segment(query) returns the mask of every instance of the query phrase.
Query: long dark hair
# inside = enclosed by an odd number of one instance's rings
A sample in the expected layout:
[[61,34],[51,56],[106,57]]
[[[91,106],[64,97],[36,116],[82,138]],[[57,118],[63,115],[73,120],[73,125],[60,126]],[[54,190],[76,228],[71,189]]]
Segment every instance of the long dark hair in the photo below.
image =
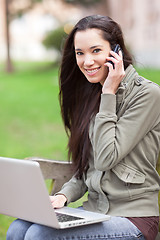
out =
[[120,26],[110,18],[105,16],[93,15],[94,16],[89,16],[82,19],[77,23],[69,35],[66,41],[64,48],[61,66],[60,71],[60,91],[59,95],[61,110],[62,117],[64,122],[65,128],[69,138],[68,145],[68,153],[69,159],[72,159],[73,164],[76,178],[81,178],[83,173],[87,172],[91,144],[89,138],[89,126],[91,118],[98,112],[100,102],[100,98],[102,90],[102,86],[98,83],[89,83],[78,67],[76,60],[74,45],[74,36],[77,31],[82,31],[87,29],[94,28],[102,30],[103,35],[102,37],[110,43],[112,50],[115,44],[119,44],[123,52],[124,69],[126,69],[130,63],[132,65],[132,58],[127,50],[125,46],[122,32]]

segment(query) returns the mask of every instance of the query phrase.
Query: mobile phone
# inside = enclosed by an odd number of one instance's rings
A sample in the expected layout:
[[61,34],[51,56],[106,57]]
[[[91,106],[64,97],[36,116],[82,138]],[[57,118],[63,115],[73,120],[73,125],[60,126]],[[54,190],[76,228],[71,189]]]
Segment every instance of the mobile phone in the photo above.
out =
[[[121,49],[120,45],[118,44],[117,43],[113,50],[114,52],[118,54]],[[114,67],[114,63],[111,61],[107,61],[113,65],[113,69]]]

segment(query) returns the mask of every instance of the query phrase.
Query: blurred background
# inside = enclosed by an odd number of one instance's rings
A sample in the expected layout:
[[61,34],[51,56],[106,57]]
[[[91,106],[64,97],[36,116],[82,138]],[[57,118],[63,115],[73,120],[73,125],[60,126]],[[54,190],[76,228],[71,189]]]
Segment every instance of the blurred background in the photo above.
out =
[[[77,21],[84,16],[95,14],[107,15],[111,17],[120,24],[124,33],[125,40],[128,48],[135,58],[135,66],[138,72],[145,77],[159,84],[160,84],[160,0],[51,0],[0,0],[0,156],[19,158],[24,158],[32,156],[37,156],[50,159],[63,160],[67,160],[67,138],[62,123],[58,99],[58,73],[61,56],[61,52],[65,38]],[[6,239],[6,231],[13,218],[0,215],[0,240]]]
[[[108,15],[120,24],[123,30],[127,44],[137,60],[137,64],[153,67],[160,67],[160,55],[157,53],[160,52],[160,4],[159,0],[143,0],[139,1],[135,0],[66,0],[0,0],[1,7],[0,8],[0,61],[6,60],[7,50],[6,46],[9,46],[12,59],[16,60],[25,61],[23,60],[36,61],[53,60],[57,59],[57,50],[60,46],[60,41],[57,42],[58,37],[64,33],[62,32],[68,33],[71,27],[81,18],[87,15],[96,14]],[[51,34],[54,34],[55,41],[53,38]],[[53,31],[57,31],[55,35]],[[52,39],[48,39],[50,35]]]

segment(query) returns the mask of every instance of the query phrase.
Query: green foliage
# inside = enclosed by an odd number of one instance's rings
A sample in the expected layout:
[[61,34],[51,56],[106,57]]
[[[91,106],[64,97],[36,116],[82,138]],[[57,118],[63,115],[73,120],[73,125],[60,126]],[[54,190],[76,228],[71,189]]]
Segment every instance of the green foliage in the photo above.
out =
[[42,43],[43,43],[44,46],[48,49],[55,49],[59,51],[60,52],[63,46],[63,41],[66,37],[68,35],[64,32],[64,28],[62,26],[60,27],[55,30],[49,32],[44,39]]

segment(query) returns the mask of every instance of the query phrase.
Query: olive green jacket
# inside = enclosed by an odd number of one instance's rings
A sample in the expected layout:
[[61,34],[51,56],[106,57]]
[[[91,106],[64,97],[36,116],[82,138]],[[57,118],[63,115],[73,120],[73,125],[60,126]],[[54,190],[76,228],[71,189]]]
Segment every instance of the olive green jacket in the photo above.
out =
[[80,181],[73,176],[71,180],[63,186],[60,192],[66,196],[69,202],[74,201],[82,197],[85,192],[88,191],[88,201],[83,204],[84,208],[88,210],[104,213],[116,216],[136,217],[147,216],[159,216],[158,199],[158,194],[160,187],[160,178],[156,170],[156,165],[160,148],[160,87],[154,83],[139,76],[131,64],[126,70],[126,74],[120,85],[116,95],[110,94],[102,94],[99,111],[90,123],[89,135],[92,146],[90,152],[89,168],[87,174],[86,173]]

